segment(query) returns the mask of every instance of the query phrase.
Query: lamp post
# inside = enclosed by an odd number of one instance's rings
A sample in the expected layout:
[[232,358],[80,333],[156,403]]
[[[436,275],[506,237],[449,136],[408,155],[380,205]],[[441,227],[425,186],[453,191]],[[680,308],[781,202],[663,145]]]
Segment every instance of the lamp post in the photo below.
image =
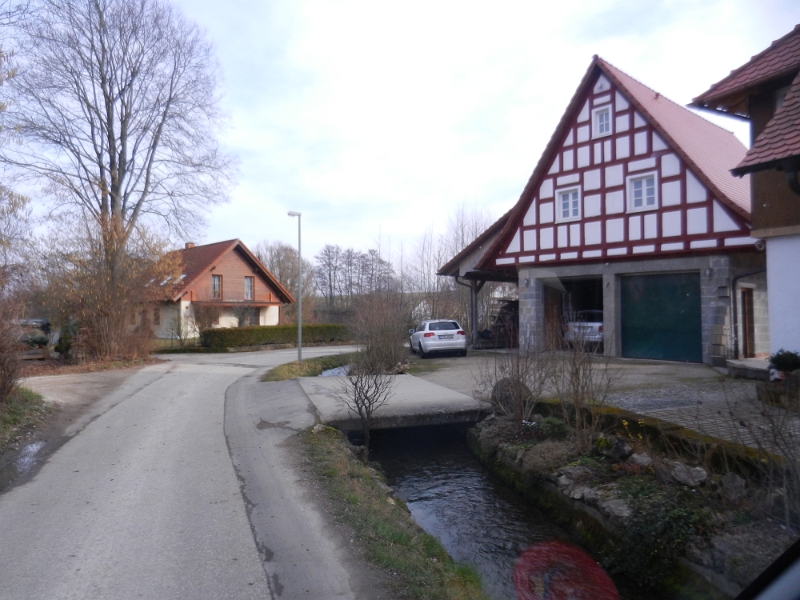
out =
[[301,212],[289,211],[288,216],[298,218],[298,292],[298,317],[297,321],[298,327],[298,362],[302,360],[302,285],[303,281],[302,266],[301,241]]

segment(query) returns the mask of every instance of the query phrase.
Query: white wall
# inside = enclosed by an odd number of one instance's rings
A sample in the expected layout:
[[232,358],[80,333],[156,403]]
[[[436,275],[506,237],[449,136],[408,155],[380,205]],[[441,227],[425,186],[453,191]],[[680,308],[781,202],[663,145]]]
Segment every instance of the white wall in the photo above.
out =
[[263,326],[269,326],[278,325],[279,321],[280,310],[280,306],[269,306],[260,308],[259,315],[259,324]]
[[771,354],[781,349],[800,352],[800,268],[797,263],[800,258],[800,235],[766,238],[767,248],[767,278],[770,348]]
[[213,327],[226,328],[232,328],[238,326],[238,318],[233,312],[229,312],[223,311],[220,316],[218,324]]

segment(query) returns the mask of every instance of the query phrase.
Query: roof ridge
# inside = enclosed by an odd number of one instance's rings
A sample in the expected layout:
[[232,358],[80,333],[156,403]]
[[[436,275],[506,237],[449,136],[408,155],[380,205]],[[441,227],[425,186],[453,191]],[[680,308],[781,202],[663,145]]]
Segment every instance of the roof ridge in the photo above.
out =
[[701,114],[691,109],[687,106],[679,103],[673,100],[669,97],[660,93],[631,75],[599,57],[597,58],[600,62],[625,76],[644,88],[653,92],[656,99],[663,99],[703,122],[713,126],[718,129],[735,137],[735,133],[707,119]]

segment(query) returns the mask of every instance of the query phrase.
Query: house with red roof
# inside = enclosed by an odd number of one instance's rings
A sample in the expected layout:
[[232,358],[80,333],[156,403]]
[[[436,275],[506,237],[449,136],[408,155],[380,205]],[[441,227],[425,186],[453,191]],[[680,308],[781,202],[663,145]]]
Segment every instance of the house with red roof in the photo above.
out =
[[164,339],[175,338],[180,331],[180,337],[196,337],[199,333],[194,316],[200,312],[200,306],[213,306],[216,320],[212,327],[232,327],[248,325],[276,325],[280,322],[280,306],[294,302],[293,297],[251,251],[238,239],[203,245],[186,243],[185,248],[177,251],[183,270],[177,281],[171,282],[173,290],[169,301],[155,308],[152,322],[156,337]]
[[691,105],[736,117],[748,119],[751,124],[752,147],[741,160],[728,166],[733,174],[750,180],[752,201],[752,236],[764,239],[766,246],[770,348],[773,353],[781,349],[800,351],[800,271],[797,264],[800,257],[800,102],[800,24],[788,33],[695,99]]
[[748,306],[734,306],[730,284],[739,275],[763,268],[765,259],[751,233],[749,180],[732,176],[729,169],[743,159],[747,149],[730,133],[666,98],[595,55],[514,208],[439,271],[472,282],[506,277],[518,282],[521,341],[542,348],[562,335],[559,325],[584,310],[602,311],[606,355],[723,364],[735,346],[745,346],[746,354],[757,355],[768,351],[764,276],[753,276]]

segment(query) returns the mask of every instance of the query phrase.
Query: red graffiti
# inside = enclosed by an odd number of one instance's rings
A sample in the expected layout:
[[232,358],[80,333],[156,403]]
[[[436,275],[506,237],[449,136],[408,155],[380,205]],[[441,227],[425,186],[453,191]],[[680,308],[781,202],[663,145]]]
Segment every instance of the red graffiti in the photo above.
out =
[[619,600],[619,595],[614,584],[602,568],[589,556],[580,549],[560,541],[549,541],[532,546],[521,555],[516,563],[513,578],[518,600]]

